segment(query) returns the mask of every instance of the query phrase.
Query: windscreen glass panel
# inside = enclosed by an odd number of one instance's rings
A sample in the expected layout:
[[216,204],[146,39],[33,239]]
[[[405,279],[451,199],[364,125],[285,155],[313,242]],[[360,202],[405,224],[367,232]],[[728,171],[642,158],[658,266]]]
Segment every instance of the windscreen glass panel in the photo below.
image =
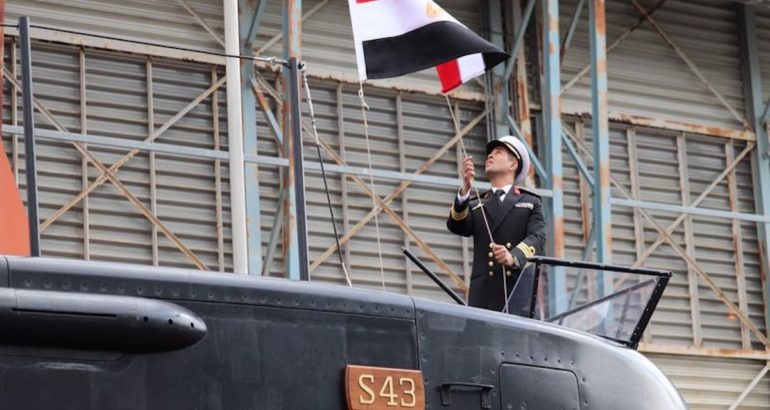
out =
[[541,276],[534,314],[535,318],[548,322],[590,333],[630,345],[634,345],[640,335],[635,334],[638,326],[659,282],[662,278],[657,276],[567,267],[541,266]]

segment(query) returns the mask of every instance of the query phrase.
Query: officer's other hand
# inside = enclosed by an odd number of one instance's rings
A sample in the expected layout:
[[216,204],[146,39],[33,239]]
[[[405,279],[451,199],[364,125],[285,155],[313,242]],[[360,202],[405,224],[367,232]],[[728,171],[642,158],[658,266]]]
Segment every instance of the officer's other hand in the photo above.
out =
[[475,167],[472,160],[472,156],[466,156],[463,161],[462,168],[462,173],[463,183],[460,194],[463,195],[467,195],[471,188],[473,181],[475,177]]
[[492,250],[496,261],[501,264],[508,267],[516,267],[517,265],[516,260],[504,245],[493,244]]

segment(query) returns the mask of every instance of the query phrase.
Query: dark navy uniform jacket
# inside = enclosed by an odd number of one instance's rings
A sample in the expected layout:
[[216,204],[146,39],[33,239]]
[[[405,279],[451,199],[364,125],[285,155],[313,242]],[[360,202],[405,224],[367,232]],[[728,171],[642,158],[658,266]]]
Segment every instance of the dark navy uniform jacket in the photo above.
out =
[[[456,195],[447,223],[448,229],[453,233],[467,237],[474,236],[474,253],[472,274],[468,301],[470,306],[478,307],[502,312],[505,301],[503,279],[503,273],[506,277],[507,289],[510,295],[514,284],[521,272],[521,268],[502,267],[496,262],[492,251],[488,232],[483,219],[481,209],[477,207],[479,200],[473,197],[461,203],[457,200]],[[546,225],[541,200],[538,195],[520,188],[512,187],[502,201],[488,191],[482,200],[495,243],[506,246],[514,257],[518,259],[520,266],[524,266],[528,257],[544,254]]]

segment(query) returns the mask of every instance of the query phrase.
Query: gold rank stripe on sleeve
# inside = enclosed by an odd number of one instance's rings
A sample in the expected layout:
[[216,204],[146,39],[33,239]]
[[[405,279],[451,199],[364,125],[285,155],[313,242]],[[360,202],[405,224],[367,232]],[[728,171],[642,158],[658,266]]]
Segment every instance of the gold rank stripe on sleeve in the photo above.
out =
[[527,245],[525,242],[521,242],[515,247],[522,251],[525,257],[529,258],[535,255],[535,248],[532,246]]
[[457,212],[454,207],[454,205],[453,205],[451,206],[450,207],[450,214],[452,219],[456,221],[460,221],[463,220],[468,216],[469,212],[469,207],[467,207],[461,212]]

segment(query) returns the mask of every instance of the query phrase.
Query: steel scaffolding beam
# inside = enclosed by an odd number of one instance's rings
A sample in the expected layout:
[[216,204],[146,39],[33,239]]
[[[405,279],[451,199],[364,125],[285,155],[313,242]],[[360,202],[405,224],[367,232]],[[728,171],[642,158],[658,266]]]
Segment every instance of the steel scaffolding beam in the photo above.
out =
[[[259,275],[262,271],[262,246],[259,172],[257,164],[251,163],[245,163],[246,224],[248,267],[248,275]],[[258,155],[256,107],[256,98],[251,85],[255,78],[255,68],[253,62],[247,59],[240,59],[241,80],[242,124],[244,144],[244,150],[246,154]],[[244,0],[239,0],[239,20],[240,54],[244,56],[252,56],[254,43],[267,0],[261,0],[257,6],[254,1]]]
[[[282,243],[284,255],[284,266],[289,278],[295,280],[308,280],[307,249],[305,239],[304,220],[304,199],[302,175],[302,171],[297,172],[295,165],[297,157],[302,155],[302,145],[295,142],[301,141],[301,135],[294,134],[301,133],[301,129],[296,127],[292,115],[292,103],[299,104],[300,100],[297,89],[299,79],[295,77],[297,73],[287,67],[283,69],[283,82],[284,102],[282,106],[282,111],[284,152],[291,165],[285,174],[284,189],[287,191],[283,202],[285,218]],[[301,58],[302,19],[302,0],[284,0],[283,7],[283,55],[286,60],[295,58],[298,62]],[[292,93],[292,83],[296,92]]]
[[589,20],[592,102],[592,126],[594,162],[593,216],[594,230],[596,242],[596,261],[602,263],[611,263],[612,239],[610,199],[610,169],[609,146],[608,97],[605,10],[605,0],[590,0],[589,5]]
[[[752,153],[751,162],[755,204],[755,212],[765,217],[770,216],[770,143],[766,127],[763,122],[763,111],[765,107],[763,103],[763,93],[759,59],[759,54],[754,7],[738,4],[739,30],[741,37],[741,53],[743,69],[747,116],[751,126],[756,134],[756,147]],[[766,332],[770,332],[770,280],[766,277],[770,271],[770,255],[767,250],[770,242],[770,223],[765,221],[757,223],[757,237],[761,269],[765,325]]]
[[[231,161],[229,165],[230,177],[230,193],[233,259],[234,272],[244,274],[248,273],[248,252],[246,219],[245,178],[245,164],[243,160],[243,135],[241,84],[241,72],[239,60],[227,57],[226,62],[227,100],[227,124],[229,147]],[[234,0],[224,0],[225,50],[226,54],[237,55],[240,51],[240,43],[238,2]]]
[[[556,258],[564,258],[564,225],[563,192],[562,148],[561,137],[562,129],[560,107],[561,89],[560,78],[559,15],[558,0],[544,0],[542,4],[543,20],[543,52],[544,72],[542,96],[543,108],[543,118],[546,153],[546,167],[552,192],[551,198],[546,201],[548,212],[551,217],[550,223],[551,229],[550,233],[551,255]],[[566,294],[566,279],[563,267],[554,267],[548,278],[549,293],[552,314],[566,311],[566,299],[559,297]]]

